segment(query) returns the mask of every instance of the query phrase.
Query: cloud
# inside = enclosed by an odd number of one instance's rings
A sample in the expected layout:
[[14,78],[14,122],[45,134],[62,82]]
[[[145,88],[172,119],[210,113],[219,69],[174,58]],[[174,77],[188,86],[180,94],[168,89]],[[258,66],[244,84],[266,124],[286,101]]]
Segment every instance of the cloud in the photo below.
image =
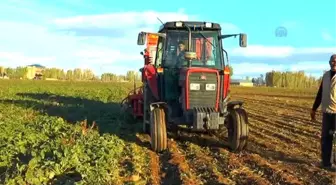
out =
[[250,45],[245,48],[234,48],[231,52],[232,55],[246,56],[251,57],[265,57],[280,58],[284,58],[297,54],[302,54],[307,55],[314,54],[312,55],[319,54],[331,54],[336,51],[336,47],[328,47],[324,48],[322,47],[310,48],[312,47],[306,48],[297,48],[289,46],[272,46],[254,45]]
[[106,14],[87,16],[79,16],[64,18],[52,18],[48,24],[36,24],[24,22],[4,21],[0,21],[0,28],[3,32],[0,35],[0,51],[3,55],[0,55],[1,65],[12,67],[26,65],[33,63],[40,63],[48,67],[58,67],[68,69],[79,67],[89,67],[95,71],[98,75],[102,72],[111,72],[121,74],[127,73],[122,69],[129,69],[138,70],[143,64],[143,59],[139,52],[143,50],[143,46],[136,46],[137,34],[140,31],[157,31],[161,24],[156,17],[158,17],[163,21],[193,19],[193,16],[187,15],[182,10],[178,12],[156,12],[152,11],[136,12],[125,12]]
[[[123,12],[106,14],[78,16],[66,18],[61,18],[53,20],[53,23],[61,30],[65,30],[76,33],[76,35],[89,36],[113,36],[118,37],[123,36],[127,36],[127,33],[134,33],[140,30],[147,31],[156,31],[161,24],[157,18],[161,19],[164,22],[178,20],[184,21],[190,19],[196,18],[196,16],[188,15],[183,12],[183,9],[178,12],[157,12],[153,11],[135,12]],[[111,34],[116,33],[118,34]]]
[[279,70],[283,70],[287,67],[285,65],[279,64],[272,64],[272,65],[264,63],[254,63],[244,62],[240,63],[236,63],[232,64],[234,76],[254,75],[258,75],[261,73],[265,73],[266,71]]
[[329,68],[328,61],[331,55],[336,51],[336,47],[308,47],[306,48],[302,47],[300,48],[288,46],[273,46],[253,45],[249,45],[245,48],[235,48],[227,49],[229,56],[230,63],[234,69],[234,78],[238,78],[248,76],[258,76],[265,73],[273,70],[284,71],[298,71],[303,70],[308,74],[312,74],[313,76],[318,77],[322,74],[323,70],[327,70]]
[[94,63],[97,65],[104,65],[109,64],[116,63],[119,61],[121,62],[126,60],[135,61],[141,61],[143,57],[139,54],[135,54],[127,51],[124,52],[117,50],[102,48],[93,48],[90,50],[78,50],[78,51],[74,53],[74,56],[80,58],[78,59],[84,63]]
[[335,40],[332,35],[328,32],[324,31],[322,31],[321,36],[323,40],[328,41],[335,41]]
[[243,31],[236,25],[231,23],[220,23],[220,25],[222,29],[222,34],[228,34],[239,33]]
[[27,56],[17,52],[0,52],[0,66],[13,67],[29,65],[35,63],[40,63],[47,64],[55,61],[56,60],[55,57],[44,57],[38,56],[40,57],[34,56]]
[[253,45],[249,45],[245,48],[235,48],[227,49],[231,62],[242,62],[259,63],[257,62],[266,63],[280,63],[285,65],[289,65],[297,62],[318,61],[326,61],[323,63],[327,63],[331,55],[336,51],[336,47],[314,47],[300,48],[288,46],[273,46]]
[[295,63],[291,65],[290,66],[290,71],[298,71],[302,70],[317,73],[315,72],[320,72],[329,68],[328,62],[322,62],[312,61],[308,61],[306,62],[301,62]]
[[250,57],[279,57],[283,58],[288,56],[292,54],[294,49],[293,47],[278,47],[280,46],[272,47],[260,45],[249,45],[248,47],[244,48],[235,48],[231,51],[231,55],[236,55]]
[[253,77],[257,77],[261,74],[265,75],[266,72],[269,72],[273,70],[278,71],[292,71],[292,72],[304,70],[306,74],[306,75],[310,75],[317,78],[321,76],[323,72],[323,70],[327,70],[329,66],[328,67],[328,63],[324,63],[316,61],[309,61],[307,62],[294,62],[290,64],[272,63],[266,63],[258,62],[254,63],[244,62],[236,63],[232,63],[233,71],[233,78],[238,79],[244,78],[247,76]]
[[[157,19],[158,16],[163,22],[177,20],[194,20],[199,19],[197,15],[188,15],[182,10],[175,12],[157,12],[153,11],[133,12],[121,12],[105,14],[76,16],[50,19],[47,24],[37,24],[22,22],[0,21],[0,28],[2,32],[0,35],[0,65],[9,66],[27,65],[34,63],[39,63],[48,67],[57,67],[67,69],[72,69],[77,67],[84,68],[90,68],[98,75],[104,72],[110,72],[118,74],[125,74],[127,70],[138,70],[143,64],[143,60],[139,52],[143,50],[143,46],[136,46],[137,34],[140,31],[157,31],[161,24]],[[306,66],[316,66],[317,63],[307,63],[307,61],[327,61],[331,53],[336,51],[336,48],[297,48],[285,46],[248,45],[248,48],[227,48],[231,63],[234,67],[237,75],[256,74],[264,73],[273,69],[298,69],[302,66],[311,71],[314,68]],[[239,27],[231,23],[224,23],[220,23],[224,33],[238,33],[243,31]]]

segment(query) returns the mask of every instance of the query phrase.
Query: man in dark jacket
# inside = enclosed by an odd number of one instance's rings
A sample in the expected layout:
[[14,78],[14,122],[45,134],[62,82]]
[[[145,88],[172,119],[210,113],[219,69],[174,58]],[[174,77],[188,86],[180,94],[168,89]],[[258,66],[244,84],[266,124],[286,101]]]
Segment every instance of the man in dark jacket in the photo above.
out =
[[182,65],[184,60],[184,55],[186,51],[186,46],[185,41],[181,41],[178,43],[179,51],[179,55],[177,57],[176,67],[179,68],[181,68]]
[[313,107],[311,111],[311,117],[312,121],[316,120],[315,116],[316,112],[321,103],[322,105],[322,109],[323,117],[322,122],[321,145],[321,149],[322,167],[325,168],[330,169],[334,171],[336,170],[335,164],[332,164],[331,161],[332,152],[333,138],[332,132],[335,131],[336,117],[336,74],[335,76],[336,70],[336,54],[333,54],[330,58],[329,62],[330,70],[323,75],[321,84],[318,91]]

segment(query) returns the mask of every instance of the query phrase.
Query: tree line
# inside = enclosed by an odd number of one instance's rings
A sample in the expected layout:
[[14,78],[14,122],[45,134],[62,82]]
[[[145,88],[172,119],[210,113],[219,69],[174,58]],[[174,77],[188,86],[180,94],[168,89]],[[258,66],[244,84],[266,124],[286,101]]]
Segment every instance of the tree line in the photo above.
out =
[[[106,82],[132,81],[140,81],[141,77],[139,73],[135,71],[127,71],[126,75],[118,75],[111,73],[103,73],[100,77],[95,75],[93,71],[90,69],[84,69],[76,68],[72,70],[65,70],[57,68],[44,68],[42,73],[44,74],[39,78],[44,79],[50,78],[53,79],[62,80],[85,81],[93,81],[100,80]],[[5,68],[0,66],[0,77],[2,77],[6,76],[11,79],[28,79],[27,74],[29,70],[28,67]],[[36,77],[40,77],[37,74]]]
[[[141,81],[141,76],[139,72],[135,71],[127,71],[126,75],[119,75],[111,73],[104,73],[99,77],[95,75],[91,69],[82,69],[76,68],[72,70],[65,70],[57,68],[44,68],[43,71],[42,79],[51,78],[61,80],[72,80],[76,81],[80,80],[93,81],[100,80],[106,82],[136,81]],[[311,76],[307,76],[304,71],[292,72],[287,71],[285,72],[276,71],[266,72],[265,78],[261,74],[259,78],[253,78],[252,81],[260,85],[264,85],[271,87],[276,87],[299,88],[306,88],[315,87],[319,85],[323,77],[317,79]],[[0,77],[7,76],[12,79],[27,79],[26,75],[28,71],[28,67],[5,68],[0,66]],[[234,68],[230,67],[231,76],[233,73],[233,69]]]
[[271,72],[267,72],[265,78],[266,86],[275,87],[296,88],[306,88],[317,87],[321,83],[322,77],[322,75],[320,78],[316,78],[311,76],[307,76],[304,72],[304,71],[293,72],[285,71],[287,72],[272,71]]

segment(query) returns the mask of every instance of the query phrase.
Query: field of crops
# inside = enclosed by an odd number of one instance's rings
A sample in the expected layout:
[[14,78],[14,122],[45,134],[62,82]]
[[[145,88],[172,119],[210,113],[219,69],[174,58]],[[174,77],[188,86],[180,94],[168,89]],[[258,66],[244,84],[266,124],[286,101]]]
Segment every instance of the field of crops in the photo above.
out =
[[169,150],[161,154],[157,154],[149,150],[149,136],[141,133],[141,124],[135,124],[134,120],[127,117],[120,111],[118,103],[132,87],[132,84],[122,83],[34,81],[21,81],[1,80],[0,86],[0,184],[96,184],[237,184],[336,184],[335,173],[323,170],[315,166],[320,158],[320,141],[321,115],[318,113],[318,122],[314,123],[310,121],[309,113],[316,90],[289,90],[266,88],[252,88],[232,87],[233,99],[245,100],[245,107],[249,114],[250,130],[249,146],[246,151],[239,153],[231,153],[227,148],[223,139],[207,135],[198,135],[180,131],[180,135],[169,134]]

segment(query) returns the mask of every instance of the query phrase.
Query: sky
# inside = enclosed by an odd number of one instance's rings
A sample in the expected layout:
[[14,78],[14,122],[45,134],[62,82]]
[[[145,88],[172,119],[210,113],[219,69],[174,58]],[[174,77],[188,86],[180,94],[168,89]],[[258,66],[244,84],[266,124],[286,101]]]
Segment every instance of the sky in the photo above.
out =
[[[223,33],[246,33],[248,37],[248,47],[240,48],[238,39],[231,38],[224,41],[224,46],[228,53],[230,62],[234,70],[234,78],[256,77],[271,70],[290,71],[304,70],[308,75],[321,76],[324,70],[329,70],[328,61],[331,55],[336,52],[336,0],[318,1],[314,0],[306,1],[301,0],[291,1],[287,0],[275,1],[258,0],[254,1],[240,0],[222,2],[218,1],[193,3],[174,0],[168,2],[158,3],[154,0],[140,1],[76,0],[55,0],[51,1],[41,0],[1,0],[0,5],[0,66],[13,67],[35,64],[40,64],[49,67],[56,67],[64,69],[85,68],[90,68],[98,75],[107,72],[118,74],[125,74],[127,70],[139,70],[143,65],[143,59],[139,53],[143,50],[143,46],[137,46],[137,34],[141,31],[158,31],[161,24],[156,17],[160,18],[163,22],[180,20],[216,22],[221,25]],[[277,37],[275,33],[282,26],[287,32],[286,37]]]

